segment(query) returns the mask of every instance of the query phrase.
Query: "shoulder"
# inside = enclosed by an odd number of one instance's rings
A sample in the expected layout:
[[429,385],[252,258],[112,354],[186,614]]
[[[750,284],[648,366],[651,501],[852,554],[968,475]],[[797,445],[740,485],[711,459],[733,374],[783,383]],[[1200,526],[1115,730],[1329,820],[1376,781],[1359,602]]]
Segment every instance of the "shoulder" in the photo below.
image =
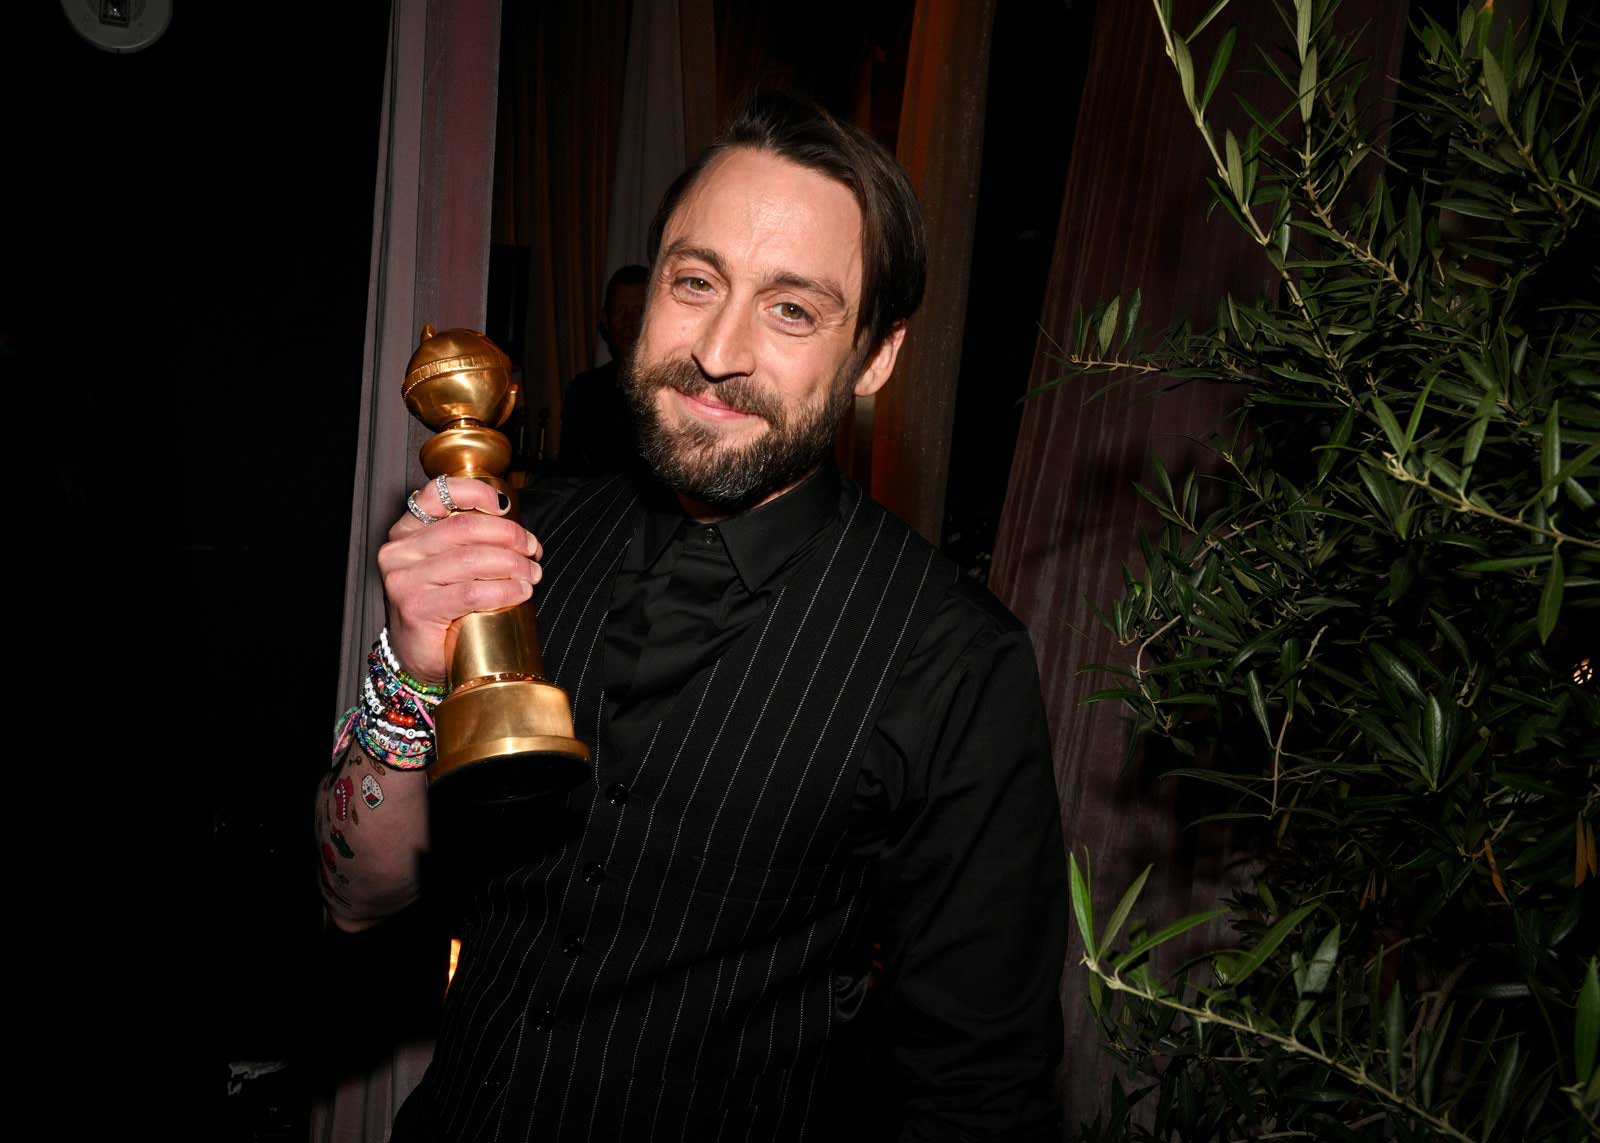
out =
[[961,575],[958,566],[902,520],[847,480],[845,496],[860,495],[862,509],[882,518],[882,529],[897,543],[904,543],[903,557],[926,567],[920,590],[925,596],[921,613],[926,617],[913,649],[913,658],[936,649],[939,658],[952,665],[966,653],[979,654],[1003,645],[1019,644],[1032,650],[1026,627],[984,586]]
[[617,388],[617,370],[615,362],[609,362],[600,366],[577,374],[569,384],[566,393],[569,398],[573,395],[583,395]]
[[520,518],[524,527],[538,536],[561,524],[566,518],[599,499],[609,501],[615,498],[604,496],[608,489],[614,489],[628,480],[625,476],[614,474],[600,477],[578,476],[546,476],[523,489],[520,495]]

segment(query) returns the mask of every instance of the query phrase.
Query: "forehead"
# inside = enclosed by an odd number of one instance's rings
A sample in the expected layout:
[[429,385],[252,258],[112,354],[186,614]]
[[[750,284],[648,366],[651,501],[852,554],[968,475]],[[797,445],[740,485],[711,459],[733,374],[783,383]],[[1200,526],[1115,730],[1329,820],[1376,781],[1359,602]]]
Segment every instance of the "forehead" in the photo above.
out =
[[853,191],[835,179],[775,155],[741,148],[720,155],[707,167],[673,213],[663,232],[663,249],[681,239],[686,246],[711,248],[734,270],[758,277],[786,273],[840,282],[853,303],[859,299],[862,274],[862,216]]

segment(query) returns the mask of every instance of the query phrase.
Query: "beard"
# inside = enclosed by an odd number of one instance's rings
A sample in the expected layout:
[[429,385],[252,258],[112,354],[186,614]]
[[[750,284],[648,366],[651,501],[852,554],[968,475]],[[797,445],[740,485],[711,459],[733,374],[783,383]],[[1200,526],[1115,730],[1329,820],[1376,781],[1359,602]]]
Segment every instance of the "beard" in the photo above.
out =
[[[639,363],[637,345],[622,368],[623,387],[635,420],[640,455],[657,479],[675,492],[722,511],[738,512],[801,480],[821,464],[832,450],[838,427],[853,405],[853,386],[865,361],[853,352],[832,379],[824,397],[813,405],[787,410],[776,393],[744,376],[718,382],[709,381],[694,362],[686,358],[646,366]],[[722,430],[686,417],[677,427],[665,424],[657,405],[657,393],[666,388],[691,397],[708,395],[732,409],[762,419],[768,427],[754,441],[736,447],[724,443]]]

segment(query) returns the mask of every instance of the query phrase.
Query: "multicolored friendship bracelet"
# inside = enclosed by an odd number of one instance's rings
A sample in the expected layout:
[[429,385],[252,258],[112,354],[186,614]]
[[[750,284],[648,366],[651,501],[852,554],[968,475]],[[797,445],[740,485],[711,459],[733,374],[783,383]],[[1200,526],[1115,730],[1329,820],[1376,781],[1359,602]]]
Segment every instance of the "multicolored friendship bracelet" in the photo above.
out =
[[341,715],[336,729],[335,762],[344,755],[352,739],[370,758],[394,770],[420,770],[429,765],[435,754],[433,709],[444,698],[445,686],[423,683],[404,672],[389,643],[386,627],[367,655],[368,672],[362,681],[362,702]]

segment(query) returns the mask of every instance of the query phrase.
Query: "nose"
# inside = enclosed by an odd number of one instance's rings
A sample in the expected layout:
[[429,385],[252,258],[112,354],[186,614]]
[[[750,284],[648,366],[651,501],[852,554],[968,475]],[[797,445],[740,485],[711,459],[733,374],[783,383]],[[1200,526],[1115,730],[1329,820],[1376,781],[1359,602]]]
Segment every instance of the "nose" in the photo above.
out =
[[715,382],[752,374],[755,366],[753,334],[745,307],[734,304],[729,300],[709,313],[691,352],[694,359],[707,379]]

